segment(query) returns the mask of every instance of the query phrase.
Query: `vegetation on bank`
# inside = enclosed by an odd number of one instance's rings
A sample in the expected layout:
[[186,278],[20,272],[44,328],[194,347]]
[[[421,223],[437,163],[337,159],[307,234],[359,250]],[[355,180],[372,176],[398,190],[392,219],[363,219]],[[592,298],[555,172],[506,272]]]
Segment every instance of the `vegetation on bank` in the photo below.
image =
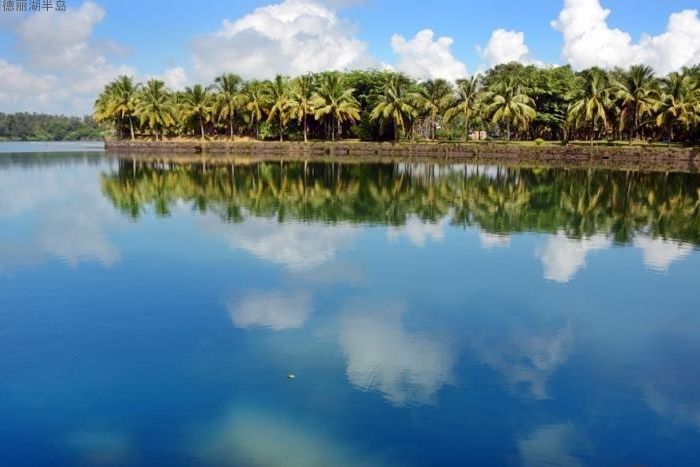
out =
[[163,81],[151,79],[144,85],[125,75],[107,85],[96,101],[94,116],[97,121],[110,126],[117,138],[214,137],[292,140],[355,138],[368,141],[501,139],[506,141],[527,140],[538,142],[578,140],[645,141],[695,143],[700,137],[700,65],[661,77],[655,76],[651,68],[640,65],[609,71],[596,68],[575,72],[569,67],[540,67],[511,63],[493,68],[481,75],[461,79],[453,83],[443,80],[418,81],[391,71],[322,72],[293,78],[278,76],[272,81],[244,81],[235,74],[222,74],[209,86],[198,84],[183,90],[169,90]]
[[81,117],[76,117],[30,113],[20,113],[8,114],[0,112],[0,141],[68,141],[91,140],[101,140],[104,136],[104,132],[91,116]]

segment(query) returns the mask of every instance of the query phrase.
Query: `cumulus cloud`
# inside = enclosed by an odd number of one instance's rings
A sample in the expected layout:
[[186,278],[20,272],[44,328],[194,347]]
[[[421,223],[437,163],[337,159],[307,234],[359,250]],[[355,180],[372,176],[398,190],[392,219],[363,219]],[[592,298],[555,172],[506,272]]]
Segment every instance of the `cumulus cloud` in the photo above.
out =
[[188,78],[186,70],[183,67],[179,66],[177,67],[169,68],[164,72],[163,79],[167,86],[173,89],[184,89],[188,82]]
[[581,69],[592,66],[601,66],[609,68],[617,66],[625,67],[634,64],[641,63],[651,65],[657,73],[664,74],[687,65],[694,65],[700,62],[700,21],[697,10],[686,10],[672,14],[669,18],[665,32],[656,36],[643,35],[638,42],[634,42],[630,34],[617,28],[611,28],[607,21],[611,11],[602,6],[600,0],[565,0],[564,7],[557,20],[552,22],[553,28],[562,33],[564,41],[562,57],[576,69]]
[[383,308],[369,305],[353,307],[345,312],[341,325],[340,344],[347,361],[346,373],[351,383],[361,389],[378,391],[393,404],[400,406],[410,403],[431,403],[436,392],[445,384],[451,383],[453,379],[452,370],[455,359],[449,346],[444,340],[436,339],[421,333],[410,333],[403,328],[401,321],[402,307],[397,305],[388,306]]
[[270,78],[279,73],[294,75],[325,70],[340,70],[367,66],[375,64],[366,53],[366,44],[355,37],[355,32],[352,26],[338,17],[334,10],[313,0],[286,0],[281,3],[269,5],[255,9],[252,13],[235,20],[224,20],[219,30],[196,38],[192,45],[192,59],[194,71],[198,78],[207,81],[224,71],[233,71],[246,78]]
[[[292,221],[280,224],[276,219],[248,217],[240,224],[227,224],[213,214],[202,218],[203,229],[208,233],[220,236],[233,248],[243,250],[267,261],[285,266],[294,272],[305,272],[332,261],[340,248],[352,245],[357,228],[343,224],[330,226]],[[311,243],[308,239],[315,239]]]
[[654,270],[662,272],[667,272],[672,264],[685,258],[691,254],[693,250],[692,245],[682,243],[674,241],[644,236],[639,236],[634,239],[634,246],[641,249],[643,253],[645,265]]
[[564,328],[554,331],[534,328],[529,325],[518,327],[513,324],[508,324],[505,328],[501,327],[495,332],[484,329],[481,334],[472,339],[480,360],[501,373],[512,387],[522,384],[528,385],[531,396],[538,400],[549,399],[547,384],[549,378],[567,361],[574,343],[573,325],[569,322]]
[[536,256],[542,261],[545,271],[545,278],[549,280],[561,283],[567,283],[571,281],[582,267],[586,265],[586,257],[589,252],[608,249],[612,245],[612,241],[604,235],[596,235],[588,238],[578,239],[568,238],[563,232],[559,232],[558,234],[550,238],[543,250],[537,252]]
[[531,58],[529,49],[525,42],[525,33],[503,29],[498,29],[493,31],[488,43],[483,47],[477,47],[477,50],[483,59],[492,67],[501,64],[513,62],[519,62],[525,64],[539,64],[541,63]]
[[0,101],[7,110],[27,110],[58,113],[89,114],[96,95],[107,82],[122,74],[132,75],[136,72],[132,67],[111,62],[110,58],[122,52],[116,44],[96,40],[93,36],[94,28],[105,19],[105,10],[94,2],[87,1],[59,15],[45,14],[28,15],[10,24],[8,29],[17,39],[19,48],[22,52],[22,63],[12,63],[0,59],[0,77],[12,84],[0,91]]
[[387,235],[390,240],[394,240],[402,236],[406,236],[413,245],[419,247],[424,247],[430,239],[436,242],[444,240],[445,234],[445,229],[449,223],[450,216],[445,217],[437,223],[424,222],[416,216],[411,216],[402,227],[391,227],[388,231]]
[[231,318],[236,327],[243,328],[265,327],[277,331],[301,328],[313,311],[312,299],[309,294],[299,292],[291,295],[287,295],[276,292],[253,293],[228,306]]
[[395,67],[397,70],[418,78],[427,79],[435,79],[439,78],[451,80],[467,77],[467,66],[455,58],[450,50],[454,40],[450,37],[440,37],[435,39],[433,30],[425,29],[418,32],[413,39],[407,39],[400,35],[396,34],[391,38],[391,45],[394,52],[398,57],[398,61]]

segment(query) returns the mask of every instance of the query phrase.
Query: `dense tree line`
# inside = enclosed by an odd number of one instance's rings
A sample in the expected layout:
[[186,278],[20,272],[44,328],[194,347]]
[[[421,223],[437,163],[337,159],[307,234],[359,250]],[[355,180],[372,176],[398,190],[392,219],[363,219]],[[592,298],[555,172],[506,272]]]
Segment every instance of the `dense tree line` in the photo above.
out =
[[270,218],[287,221],[372,224],[401,226],[413,216],[431,224],[449,216],[453,224],[468,227],[477,226],[487,233],[506,234],[531,231],[555,233],[564,231],[568,237],[583,238],[602,233],[622,244],[631,242],[639,234],[648,235],[700,245],[700,187],[694,174],[572,169],[523,169],[499,167],[381,164],[308,163],[299,162],[215,165],[164,163],[121,159],[116,172],[102,175],[102,188],[105,195],[117,208],[132,218],[137,218],[147,209],[153,209],[158,216],[168,216],[173,208],[184,201],[198,211],[215,213],[227,222],[240,222],[249,216]]
[[491,138],[525,140],[626,140],[696,142],[700,133],[700,65],[657,78],[650,67],[640,65],[609,71],[597,68],[575,72],[569,67],[540,67],[511,63],[492,68],[483,74],[458,80],[454,83],[443,80],[416,81],[402,74],[389,71],[324,72],[292,78],[281,76],[269,81],[245,81],[235,74],[222,74],[209,87],[199,84],[177,91],[168,89],[163,81],[152,79],[143,85],[124,75],[108,85],[95,102],[96,121],[111,125],[119,138],[150,137],[160,139],[167,136],[226,137],[246,136],[261,139],[294,140],[352,138],[367,140],[468,140],[486,135]]
[[103,138],[103,132],[92,117],[76,117],[30,113],[22,113],[6,114],[0,112],[0,140],[39,141],[66,141],[89,140],[98,140]]

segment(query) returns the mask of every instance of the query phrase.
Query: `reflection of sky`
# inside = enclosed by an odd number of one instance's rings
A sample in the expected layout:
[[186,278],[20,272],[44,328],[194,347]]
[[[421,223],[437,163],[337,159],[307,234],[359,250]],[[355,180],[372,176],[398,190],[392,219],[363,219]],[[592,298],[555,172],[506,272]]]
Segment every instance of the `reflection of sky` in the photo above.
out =
[[120,251],[108,240],[107,232],[123,223],[108,201],[104,199],[100,190],[98,177],[101,167],[59,166],[39,168],[13,168],[0,170],[0,225],[2,229],[2,242],[0,246],[0,272],[11,272],[19,267],[37,264],[56,258],[74,266],[83,261],[96,261],[106,266],[112,265],[120,259]]
[[[669,457],[677,465],[690,465],[700,454],[699,318],[695,290],[700,257],[690,246],[639,235],[631,245],[615,245],[606,235],[570,238],[562,232],[497,234],[452,225],[448,217],[432,224],[413,218],[403,227],[291,222],[248,216],[235,225],[179,205],[167,219],[156,219],[149,211],[131,225],[100,195],[98,167],[49,165],[40,169],[0,168],[0,265],[5,275],[0,275],[0,418],[0,452],[13,451],[12,465],[341,465],[663,465]],[[55,266],[58,258],[72,267]],[[492,177],[498,169],[483,168]]]

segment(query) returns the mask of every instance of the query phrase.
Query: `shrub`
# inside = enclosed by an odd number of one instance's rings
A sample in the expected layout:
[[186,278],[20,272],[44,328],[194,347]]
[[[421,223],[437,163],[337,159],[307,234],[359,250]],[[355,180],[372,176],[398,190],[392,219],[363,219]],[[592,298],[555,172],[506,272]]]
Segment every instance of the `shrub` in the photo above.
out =
[[535,145],[539,146],[543,144],[544,144],[544,140],[542,138],[538,138],[534,140]]

